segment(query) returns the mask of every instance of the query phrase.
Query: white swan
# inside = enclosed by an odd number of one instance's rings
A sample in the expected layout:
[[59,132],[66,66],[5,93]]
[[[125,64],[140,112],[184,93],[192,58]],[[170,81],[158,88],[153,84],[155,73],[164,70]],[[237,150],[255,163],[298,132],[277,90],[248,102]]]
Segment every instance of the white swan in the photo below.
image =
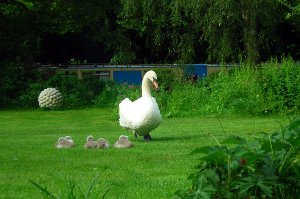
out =
[[155,72],[151,70],[146,73],[143,78],[142,85],[142,97],[133,102],[127,98],[122,101],[119,105],[119,122],[121,126],[125,128],[134,132],[137,138],[137,135],[144,136],[144,141],[149,141],[152,139],[149,133],[154,129],[159,126],[162,120],[161,114],[156,101],[151,95],[150,87],[152,83],[158,90],[157,76]]

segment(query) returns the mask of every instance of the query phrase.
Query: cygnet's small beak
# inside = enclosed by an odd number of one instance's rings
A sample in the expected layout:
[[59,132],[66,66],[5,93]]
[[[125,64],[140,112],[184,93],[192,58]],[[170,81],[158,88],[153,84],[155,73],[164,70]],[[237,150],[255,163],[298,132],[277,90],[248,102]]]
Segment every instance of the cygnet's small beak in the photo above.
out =
[[156,90],[159,90],[158,82],[157,79],[153,78],[153,84]]

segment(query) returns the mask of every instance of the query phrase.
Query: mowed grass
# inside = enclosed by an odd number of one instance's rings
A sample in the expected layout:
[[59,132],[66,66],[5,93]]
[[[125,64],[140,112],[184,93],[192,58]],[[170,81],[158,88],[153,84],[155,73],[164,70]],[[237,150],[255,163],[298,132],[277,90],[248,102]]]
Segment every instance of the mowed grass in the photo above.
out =
[[[119,126],[117,113],[111,109],[82,109],[84,110],[50,111],[35,110],[29,111],[0,111],[0,198],[42,198],[43,194],[28,180],[32,180],[44,186],[53,193],[59,194],[62,188],[66,188],[65,184],[68,180],[76,183],[76,194],[80,190],[85,193],[94,177],[98,175],[95,186],[91,193],[92,198],[101,198],[102,194],[109,188],[106,198],[138,199],[143,198],[171,198],[178,189],[186,189],[191,186],[191,182],[187,179],[188,175],[195,171],[195,167],[198,163],[199,155],[188,155],[192,150],[202,146],[216,144],[212,136],[221,141],[226,134],[240,135],[250,139],[262,131],[269,132],[280,129],[281,125],[285,125],[289,120],[285,117],[259,118],[237,118],[231,119],[219,118],[180,118],[164,119],[161,125],[152,132],[153,141],[148,143],[133,140],[133,135]],[[87,135],[92,135],[96,138],[105,137],[112,145],[122,133],[129,136],[136,146],[129,149],[85,150],[83,146]],[[74,139],[76,147],[71,149],[56,149],[54,145],[58,137],[69,135]]]

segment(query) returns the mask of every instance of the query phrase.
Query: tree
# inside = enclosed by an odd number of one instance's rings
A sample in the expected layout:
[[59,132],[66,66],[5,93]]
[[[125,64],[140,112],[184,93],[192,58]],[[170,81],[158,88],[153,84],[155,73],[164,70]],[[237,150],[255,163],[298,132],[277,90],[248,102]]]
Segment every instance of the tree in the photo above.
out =
[[149,62],[172,62],[189,63],[197,61],[220,62],[233,62],[246,61],[251,64],[269,59],[272,56],[281,56],[284,51],[285,42],[282,38],[282,34],[278,32],[282,23],[285,10],[277,1],[271,0],[245,0],[241,1],[229,0],[212,0],[208,1],[198,0],[191,0],[187,1],[177,0],[172,1],[168,0],[159,1],[149,0],[121,0],[121,7],[118,16],[119,50],[134,53],[139,61],[145,60]]
[[[56,55],[67,54],[61,60],[66,61],[71,58],[74,49],[81,54],[88,55],[87,51],[92,52],[97,56],[101,57],[105,47],[109,50],[109,45],[105,46],[104,42],[109,43],[115,39],[110,37],[109,31],[113,26],[114,16],[117,5],[109,0],[104,0],[100,2],[95,0],[79,1],[74,1],[70,0],[64,1],[57,0],[49,1],[25,0],[5,0],[0,2],[0,74],[2,82],[0,86],[0,96],[1,106],[6,106],[16,99],[19,94],[25,90],[30,81],[35,80],[36,76],[34,63],[38,61],[46,61],[41,59],[45,54],[49,60],[54,62],[58,60]],[[92,47],[97,44],[96,52]],[[70,50],[71,44],[74,48]],[[67,45],[61,45],[62,42]]]
[[135,54],[136,59],[135,61],[139,63],[157,63],[168,60],[168,48],[165,48],[165,46],[168,41],[168,32],[167,28],[169,23],[167,16],[169,3],[172,1],[168,0],[158,1],[150,0],[121,0],[121,6],[117,21],[118,25],[118,30],[119,35],[118,39],[119,45],[117,50],[120,52],[123,51],[127,51]]
[[229,0],[217,0],[209,1],[193,0],[193,3],[189,10],[193,13],[193,18],[198,20],[198,25],[203,33],[202,37],[202,41],[208,43],[208,49],[209,61],[226,62],[245,60],[251,63],[267,58],[263,56],[266,53],[270,55],[271,53],[269,52],[274,41],[274,34],[279,21],[280,11],[278,13],[278,2],[271,0],[245,0],[241,1]]
[[[137,60],[140,63],[192,63],[200,60],[203,62],[206,58],[205,52],[201,51],[201,47],[199,42],[200,34],[194,27],[195,23],[188,12],[185,12],[185,2],[178,0],[173,1],[169,0],[156,1],[154,0],[121,0],[121,10],[118,16],[119,32],[126,38],[125,42],[120,41],[120,46],[125,45],[127,51],[129,50],[136,54]],[[196,56],[197,53],[201,53],[201,55]]]
[[285,44],[286,48],[284,53],[288,52],[292,54],[295,58],[300,59],[300,50],[299,48],[300,44],[299,39],[300,41],[300,4],[299,0],[278,0],[280,4],[284,7],[285,12],[284,13],[284,20],[287,25],[284,27],[289,27],[284,31],[289,33],[287,37],[291,38]]

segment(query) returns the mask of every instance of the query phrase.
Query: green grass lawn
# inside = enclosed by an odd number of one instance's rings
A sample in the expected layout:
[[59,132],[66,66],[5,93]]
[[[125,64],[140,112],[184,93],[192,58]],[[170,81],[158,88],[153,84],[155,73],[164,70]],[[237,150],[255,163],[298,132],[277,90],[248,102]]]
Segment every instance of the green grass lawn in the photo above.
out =
[[[32,180],[47,187],[51,192],[58,194],[68,180],[75,182],[78,189],[85,193],[94,177],[98,175],[95,186],[91,194],[94,198],[99,197],[110,187],[105,198],[122,198],[126,199],[145,198],[171,198],[178,189],[186,189],[192,184],[187,178],[194,170],[198,162],[198,155],[188,155],[194,148],[202,146],[216,144],[211,135],[221,141],[225,134],[231,134],[245,136],[250,139],[262,131],[269,132],[280,129],[281,125],[285,125],[289,120],[285,117],[259,118],[237,118],[231,119],[203,118],[180,118],[164,119],[161,125],[152,133],[153,141],[148,143],[140,141],[134,141],[135,147],[128,149],[87,150],[83,148],[86,136],[91,134],[96,138],[103,137],[109,140],[112,145],[122,133],[128,136],[133,142],[133,135],[119,126],[117,113],[110,109],[85,109],[81,110],[57,111],[43,111],[39,110],[25,111],[0,111],[0,198],[42,198],[42,193],[28,180]],[[69,135],[74,139],[76,147],[71,149],[56,149],[54,145],[58,137]]]

